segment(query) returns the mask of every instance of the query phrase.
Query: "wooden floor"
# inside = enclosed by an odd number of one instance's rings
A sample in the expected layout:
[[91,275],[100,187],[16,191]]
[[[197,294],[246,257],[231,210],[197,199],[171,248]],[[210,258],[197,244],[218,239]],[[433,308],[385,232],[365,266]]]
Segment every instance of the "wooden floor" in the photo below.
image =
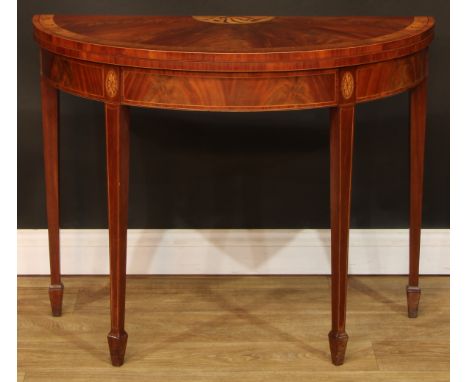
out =
[[106,277],[64,277],[65,292],[63,317],[53,318],[50,314],[47,290],[48,279],[44,277],[18,277],[18,381],[139,381],[190,382],[209,381],[327,382],[340,381],[449,381],[449,277],[422,277],[422,293],[419,319],[408,319],[406,315],[405,276],[363,276],[350,278],[348,305],[348,327],[349,340],[346,360],[344,366],[336,367],[330,363],[327,334],[330,328],[330,279],[324,276],[224,276],[220,277],[178,276],[128,277],[126,330],[129,334],[126,362],[120,369],[110,366],[106,337],[109,327],[108,281]]

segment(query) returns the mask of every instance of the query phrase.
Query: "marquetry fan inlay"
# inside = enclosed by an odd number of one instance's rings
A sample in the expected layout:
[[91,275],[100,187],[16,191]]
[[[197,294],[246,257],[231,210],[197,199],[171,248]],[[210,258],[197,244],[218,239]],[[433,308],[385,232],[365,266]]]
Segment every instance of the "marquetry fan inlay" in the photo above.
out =
[[115,71],[111,69],[112,70],[109,70],[106,76],[105,85],[106,92],[109,97],[113,98],[117,94],[118,88],[118,84],[117,75]]
[[247,24],[263,22],[269,21],[275,18],[272,16],[193,16],[194,19],[199,21],[218,24]]
[[341,85],[341,89],[343,98],[348,99],[352,96],[354,88],[354,80],[352,74],[349,72],[344,73],[344,74],[342,78]]

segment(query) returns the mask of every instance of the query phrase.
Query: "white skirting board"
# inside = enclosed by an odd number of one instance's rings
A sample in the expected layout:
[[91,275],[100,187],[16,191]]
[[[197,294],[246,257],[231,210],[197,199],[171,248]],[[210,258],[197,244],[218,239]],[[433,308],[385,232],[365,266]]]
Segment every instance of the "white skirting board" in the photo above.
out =
[[[282,229],[173,229],[167,230],[129,229],[128,233],[127,274],[326,274],[330,274],[330,231],[311,229],[294,230]],[[354,229],[350,231],[349,274],[408,274],[408,229]],[[63,274],[109,274],[108,250],[108,231],[104,229],[87,230],[67,229],[61,231],[61,268]],[[34,230],[20,229],[18,233],[18,256],[17,270],[20,275],[49,274],[47,229]],[[420,270],[422,274],[449,274],[449,229],[424,229],[422,233]]]

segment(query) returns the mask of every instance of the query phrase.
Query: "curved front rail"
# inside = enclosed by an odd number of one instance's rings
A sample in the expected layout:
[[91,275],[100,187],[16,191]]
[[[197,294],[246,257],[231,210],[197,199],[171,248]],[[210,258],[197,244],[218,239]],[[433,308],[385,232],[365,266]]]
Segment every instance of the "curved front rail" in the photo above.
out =
[[427,76],[427,48],[414,54],[397,59],[362,65],[323,70],[312,70],[285,72],[244,72],[246,73],[183,71],[148,69],[109,65],[77,60],[42,50],[41,60],[43,77],[59,90],[82,97],[110,103],[143,107],[188,110],[227,111],[266,111],[304,109],[336,106],[340,104],[358,103],[390,96],[413,88]]

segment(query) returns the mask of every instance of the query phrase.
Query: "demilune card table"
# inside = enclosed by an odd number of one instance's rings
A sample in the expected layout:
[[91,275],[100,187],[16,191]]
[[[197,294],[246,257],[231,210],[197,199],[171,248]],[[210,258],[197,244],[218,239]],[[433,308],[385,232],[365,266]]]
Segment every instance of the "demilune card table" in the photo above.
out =
[[124,329],[126,273],[126,245],[129,177],[129,106],[185,110],[234,112],[295,110],[330,107],[331,290],[332,322],[329,338],[332,363],[343,364],[348,337],[345,330],[350,206],[354,119],[356,104],[383,98],[410,90],[410,195],[409,280],[407,288],[408,317],[417,317],[420,289],[418,285],[428,66],[428,47],[433,37],[434,19],[429,17],[311,17],[247,16],[109,16],[35,15],[33,21],[35,38],[40,47],[43,142],[51,277],[49,293],[53,316],[61,315],[63,289],[60,272],[59,237],[59,115],[58,90],[104,103],[105,111],[109,236],[110,246],[110,290],[111,328],[107,337],[113,366],[122,366],[128,337]]

